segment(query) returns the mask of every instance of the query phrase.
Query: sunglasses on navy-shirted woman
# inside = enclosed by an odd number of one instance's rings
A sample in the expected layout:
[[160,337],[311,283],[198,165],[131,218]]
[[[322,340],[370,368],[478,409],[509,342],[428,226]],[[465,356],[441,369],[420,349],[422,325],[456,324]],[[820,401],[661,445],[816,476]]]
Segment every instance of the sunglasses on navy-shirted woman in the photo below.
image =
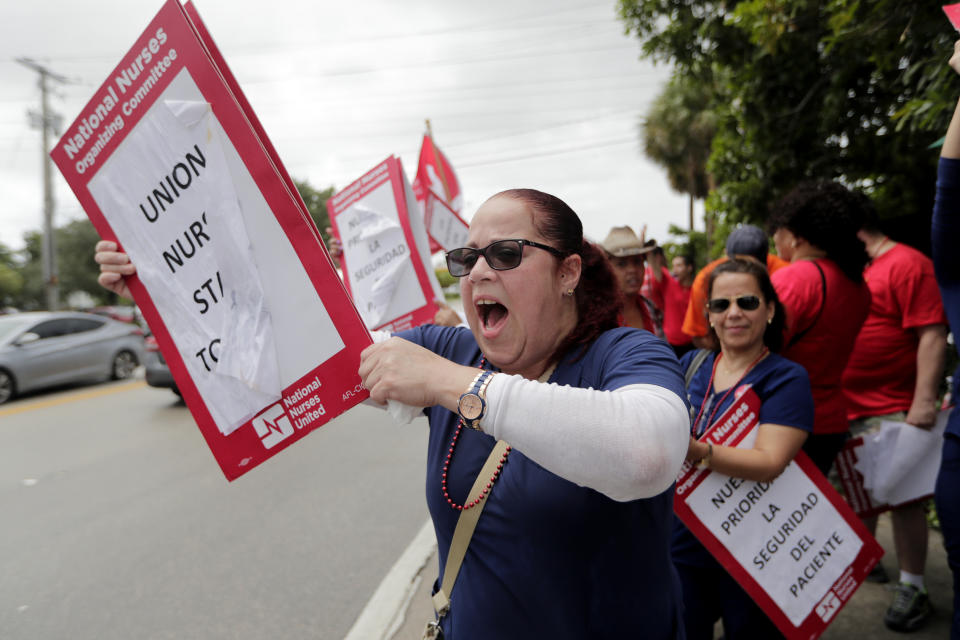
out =
[[723,313],[729,308],[732,301],[735,301],[737,305],[741,310],[748,311],[756,310],[760,304],[760,297],[753,295],[747,295],[734,298],[715,298],[708,301],[707,306],[708,310],[713,313]]
[[563,257],[562,253],[553,247],[527,240],[519,239],[508,239],[494,242],[481,249],[467,247],[454,249],[446,253],[446,262],[450,274],[455,277],[462,277],[469,274],[480,256],[484,257],[488,266],[495,270],[508,270],[518,267],[523,259],[523,246],[529,246],[545,250],[559,257]]

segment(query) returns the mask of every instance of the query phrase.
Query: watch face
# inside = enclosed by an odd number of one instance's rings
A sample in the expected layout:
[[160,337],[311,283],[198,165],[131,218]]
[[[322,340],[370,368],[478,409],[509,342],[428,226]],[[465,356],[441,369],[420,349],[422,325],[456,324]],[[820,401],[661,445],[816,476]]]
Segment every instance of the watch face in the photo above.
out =
[[459,402],[459,412],[466,420],[476,420],[481,414],[483,406],[483,401],[475,394],[470,393],[462,396]]

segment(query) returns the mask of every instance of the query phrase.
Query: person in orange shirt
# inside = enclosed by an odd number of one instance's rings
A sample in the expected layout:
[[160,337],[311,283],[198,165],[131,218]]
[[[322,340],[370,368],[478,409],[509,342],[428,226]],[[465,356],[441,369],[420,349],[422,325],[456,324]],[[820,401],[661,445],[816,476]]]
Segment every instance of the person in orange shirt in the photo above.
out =
[[690,291],[690,296],[682,326],[682,331],[692,338],[694,347],[712,349],[716,347],[715,338],[709,331],[706,314],[707,292],[707,284],[710,274],[716,266],[733,258],[752,260],[766,266],[770,275],[781,268],[786,266],[790,263],[768,252],[769,240],[764,231],[756,226],[747,224],[740,226],[729,234],[725,245],[726,255],[709,263],[697,274]]

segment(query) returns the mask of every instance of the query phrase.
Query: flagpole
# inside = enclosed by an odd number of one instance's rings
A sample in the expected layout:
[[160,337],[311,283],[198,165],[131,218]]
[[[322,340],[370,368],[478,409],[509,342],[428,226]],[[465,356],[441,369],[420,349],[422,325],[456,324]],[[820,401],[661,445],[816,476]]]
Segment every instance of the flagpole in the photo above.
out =
[[434,159],[444,191],[444,200],[447,205],[451,205],[450,192],[447,179],[443,165],[444,164],[434,145],[431,125],[429,119],[425,119],[428,139],[430,144],[431,154]]

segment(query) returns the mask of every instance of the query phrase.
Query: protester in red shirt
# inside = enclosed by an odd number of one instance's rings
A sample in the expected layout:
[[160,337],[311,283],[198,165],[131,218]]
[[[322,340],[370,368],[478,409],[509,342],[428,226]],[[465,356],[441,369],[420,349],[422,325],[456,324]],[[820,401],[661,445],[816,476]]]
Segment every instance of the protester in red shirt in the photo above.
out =
[[804,445],[804,449],[819,469],[826,475],[847,437],[848,426],[846,401],[841,388],[841,379],[856,338],[869,310],[870,293],[863,279],[863,270],[868,258],[862,241],[857,237],[868,203],[862,195],[853,193],[837,182],[820,181],[801,183],[773,206],[769,222],[778,254],[791,263],[772,275],[772,281],[787,313],[784,356],[804,366],[810,377],[815,406],[814,432]]
[[[947,323],[931,260],[915,249],[893,241],[880,231],[872,211],[859,234],[871,259],[863,274],[871,294],[870,312],[859,334],[843,377],[843,389],[847,399],[851,435],[856,436],[877,431],[882,420],[902,422],[924,429],[932,428],[938,412],[938,393],[945,363]],[[895,507],[891,512],[894,542],[900,573],[896,596],[884,619],[887,626],[896,631],[912,631],[920,627],[932,612],[924,581],[928,534],[925,507],[921,501]],[[881,565],[871,575],[876,583],[889,581]],[[863,520],[872,534],[876,530],[877,516]]]
[[646,329],[663,339],[662,325],[658,321],[658,311],[654,303],[640,293],[645,271],[644,258],[656,245],[646,246],[629,226],[613,227],[601,245],[606,252],[618,280],[623,297],[622,326]]
[[673,274],[665,267],[665,256],[661,247],[656,247],[648,256],[648,266],[647,273],[653,275],[650,279],[650,298],[663,313],[663,329],[665,338],[679,357],[693,348],[692,339],[681,330],[688,303],[694,275],[694,265],[690,256],[678,255],[672,260]]

